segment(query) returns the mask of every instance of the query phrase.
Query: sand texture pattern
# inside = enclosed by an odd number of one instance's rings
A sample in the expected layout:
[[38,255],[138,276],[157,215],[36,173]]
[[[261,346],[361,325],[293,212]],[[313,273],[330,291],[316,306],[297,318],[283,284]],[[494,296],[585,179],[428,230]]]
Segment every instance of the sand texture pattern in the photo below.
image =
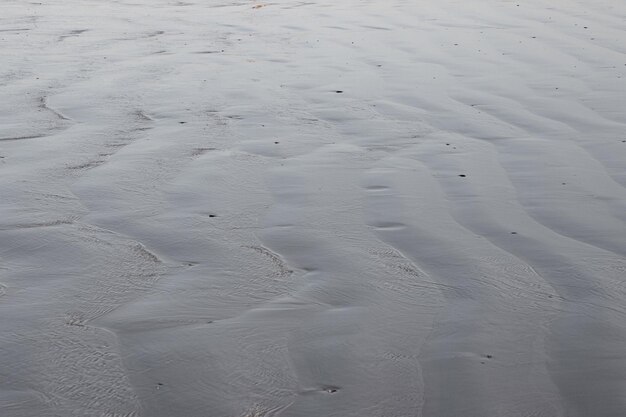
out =
[[625,417],[626,407],[626,2],[619,0],[360,0],[262,1],[188,0],[1,0],[0,19],[0,417]]

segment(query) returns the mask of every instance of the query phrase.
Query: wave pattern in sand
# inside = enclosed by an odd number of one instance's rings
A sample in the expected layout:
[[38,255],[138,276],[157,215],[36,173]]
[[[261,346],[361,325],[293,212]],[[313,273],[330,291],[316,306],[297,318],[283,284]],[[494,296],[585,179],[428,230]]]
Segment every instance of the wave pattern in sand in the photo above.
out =
[[626,415],[626,109],[626,6],[620,1],[355,1],[99,1],[53,0],[40,3],[5,0],[0,18],[0,408],[1,416],[214,417],[422,416],[427,417],[620,417]]

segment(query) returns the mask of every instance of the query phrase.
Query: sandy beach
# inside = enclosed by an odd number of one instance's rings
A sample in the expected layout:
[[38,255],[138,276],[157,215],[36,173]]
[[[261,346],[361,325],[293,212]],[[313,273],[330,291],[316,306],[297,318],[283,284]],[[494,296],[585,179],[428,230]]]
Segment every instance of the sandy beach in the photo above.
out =
[[626,411],[626,2],[615,0],[439,0],[251,1],[201,0],[3,0],[0,13],[0,417],[625,417]]

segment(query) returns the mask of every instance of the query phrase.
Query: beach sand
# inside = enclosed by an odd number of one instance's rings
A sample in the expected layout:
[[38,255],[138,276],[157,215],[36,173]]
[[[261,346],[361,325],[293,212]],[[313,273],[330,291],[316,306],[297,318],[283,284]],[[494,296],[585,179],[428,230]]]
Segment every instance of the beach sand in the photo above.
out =
[[121,0],[3,0],[0,25],[0,415],[7,417],[620,417],[626,416],[626,2],[614,0],[327,1]]

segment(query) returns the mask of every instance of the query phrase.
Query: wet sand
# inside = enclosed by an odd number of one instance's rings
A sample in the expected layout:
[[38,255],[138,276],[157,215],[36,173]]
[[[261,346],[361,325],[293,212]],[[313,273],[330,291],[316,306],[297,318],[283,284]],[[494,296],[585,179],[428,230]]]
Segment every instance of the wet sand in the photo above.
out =
[[245,1],[51,0],[40,3],[5,0],[0,18],[0,383],[0,414],[4,417],[319,417],[624,417],[626,409],[626,3],[612,0],[498,1]]

